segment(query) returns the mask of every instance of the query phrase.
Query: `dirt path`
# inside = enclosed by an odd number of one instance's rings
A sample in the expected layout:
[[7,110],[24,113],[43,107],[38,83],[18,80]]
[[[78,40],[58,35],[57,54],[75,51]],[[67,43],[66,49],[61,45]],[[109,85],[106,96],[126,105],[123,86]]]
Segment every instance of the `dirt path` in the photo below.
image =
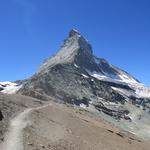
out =
[[9,129],[5,136],[4,141],[0,146],[0,150],[24,150],[23,143],[23,129],[27,127],[28,124],[29,126],[30,120],[29,122],[28,116],[31,112],[32,111],[41,109],[50,105],[46,105],[44,106],[43,106],[35,108],[30,108],[25,110],[18,115],[10,121]]
[[13,119],[11,120],[9,130],[5,137],[4,141],[1,146],[0,149],[3,150],[22,150],[24,149],[23,147],[23,143],[22,145],[23,141],[22,130],[26,127],[29,122],[27,119],[28,114],[29,114],[32,109],[27,109]]

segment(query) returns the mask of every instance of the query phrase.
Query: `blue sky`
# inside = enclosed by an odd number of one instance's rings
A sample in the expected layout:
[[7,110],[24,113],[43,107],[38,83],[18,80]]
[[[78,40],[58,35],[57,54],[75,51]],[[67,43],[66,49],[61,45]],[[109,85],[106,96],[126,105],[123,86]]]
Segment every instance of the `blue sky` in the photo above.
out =
[[23,79],[31,76],[38,68],[44,59],[54,54],[62,44],[63,41],[67,36],[70,29],[74,28],[81,32],[90,42],[92,44],[94,53],[100,57],[103,57],[113,64],[124,69],[133,75],[138,79],[148,85],[150,85],[150,68],[149,70],[150,62],[150,0],[0,0],[0,51],[1,57],[0,62],[1,66],[0,71],[0,81]]

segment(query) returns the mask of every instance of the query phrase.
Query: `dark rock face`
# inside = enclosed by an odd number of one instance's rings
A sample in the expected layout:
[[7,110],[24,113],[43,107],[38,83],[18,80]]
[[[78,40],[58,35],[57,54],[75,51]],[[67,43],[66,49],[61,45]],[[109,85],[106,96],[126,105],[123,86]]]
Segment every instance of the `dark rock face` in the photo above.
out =
[[[95,79],[91,80],[91,78],[86,78],[84,77],[80,74],[81,70],[71,65],[55,65],[57,66],[51,68],[47,74],[36,75],[32,78],[30,82],[25,85],[24,86],[22,93],[26,91],[26,95],[31,89],[31,88],[36,89],[38,89],[36,91],[42,94],[56,97],[60,99],[65,102],[68,102],[74,104],[84,101],[86,99],[87,101],[91,101],[93,99],[97,99],[97,97],[99,97],[103,98],[107,101],[111,101],[123,103],[125,101],[123,97],[114,91],[106,84],[100,81]],[[33,87],[34,84],[34,88]]]
[[4,90],[5,86],[2,84],[0,84],[0,91]]
[[[108,102],[111,102],[123,104],[125,103],[125,98],[113,90],[106,84],[98,80],[91,78],[86,78],[81,75],[81,70],[71,65],[57,65],[53,67],[45,74],[38,74],[32,77],[32,79],[25,84],[23,88],[19,91],[23,94],[45,100],[49,100],[47,96],[52,97],[53,97],[60,100],[61,102],[76,105],[84,104],[88,107],[90,103],[94,103],[100,99],[98,98],[100,98]],[[118,119],[124,116],[120,114],[124,114],[126,113],[117,111],[119,112],[110,111],[101,103],[95,105],[97,110],[101,111]]]
[[3,120],[4,117],[3,116],[2,112],[0,110],[0,121]]
[[4,90],[4,88],[0,87],[0,91]]

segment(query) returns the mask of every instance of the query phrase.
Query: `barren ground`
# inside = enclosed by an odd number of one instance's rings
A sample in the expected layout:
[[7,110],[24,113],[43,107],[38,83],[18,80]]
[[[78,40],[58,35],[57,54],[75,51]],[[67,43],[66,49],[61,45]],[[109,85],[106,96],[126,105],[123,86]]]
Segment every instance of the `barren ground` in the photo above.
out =
[[69,106],[67,107],[61,104],[52,103],[52,105],[46,107],[41,109],[32,111],[29,117],[30,121],[30,125],[26,127],[23,134],[24,136],[24,150],[149,150],[150,143],[142,140],[129,133],[120,130],[112,126],[112,125],[105,121],[95,117],[95,116],[81,109],[73,108]]

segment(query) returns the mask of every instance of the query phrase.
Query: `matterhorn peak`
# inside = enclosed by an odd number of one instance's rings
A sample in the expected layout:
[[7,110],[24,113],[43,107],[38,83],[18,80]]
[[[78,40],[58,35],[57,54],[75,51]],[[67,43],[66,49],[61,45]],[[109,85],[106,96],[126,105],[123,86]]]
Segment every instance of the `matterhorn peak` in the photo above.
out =
[[79,42],[82,41],[82,43],[90,44],[89,43],[89,42],[79,31],[75,29],[71,29],[69,33],[69,38],[67,39],[73,38],[79,40]]
[[69,37],[75,36],[79,36],[80,37],[81,36],[80,32],[75,29],[71,29],[69,33]]
[[80,53],[84,53],[82,52],[87,53],[91,55],[93,54],[92,47],[88,41],[79,31],[75,29],[71,29],[69,33],[69,38],[66,39],[64,45],[63,44],[64,48],[66,45],[71,45],[69,44],[74,45],[78,45],[78,52]]
[[40,68],[38,72],[45,71],[49,68],[50,68],[58,64],[73,64],[75,63],[81,66],[86,63],[87,65],[85,66],[88,66],[89,62],[91,62],[93,55],[92,47],[91,46],[87,40],[76,30],[75,29],[71,29],[70,33],[69,31],[69,36],[64,42],[59,51],[52,57],[48,59],[47,60]]

